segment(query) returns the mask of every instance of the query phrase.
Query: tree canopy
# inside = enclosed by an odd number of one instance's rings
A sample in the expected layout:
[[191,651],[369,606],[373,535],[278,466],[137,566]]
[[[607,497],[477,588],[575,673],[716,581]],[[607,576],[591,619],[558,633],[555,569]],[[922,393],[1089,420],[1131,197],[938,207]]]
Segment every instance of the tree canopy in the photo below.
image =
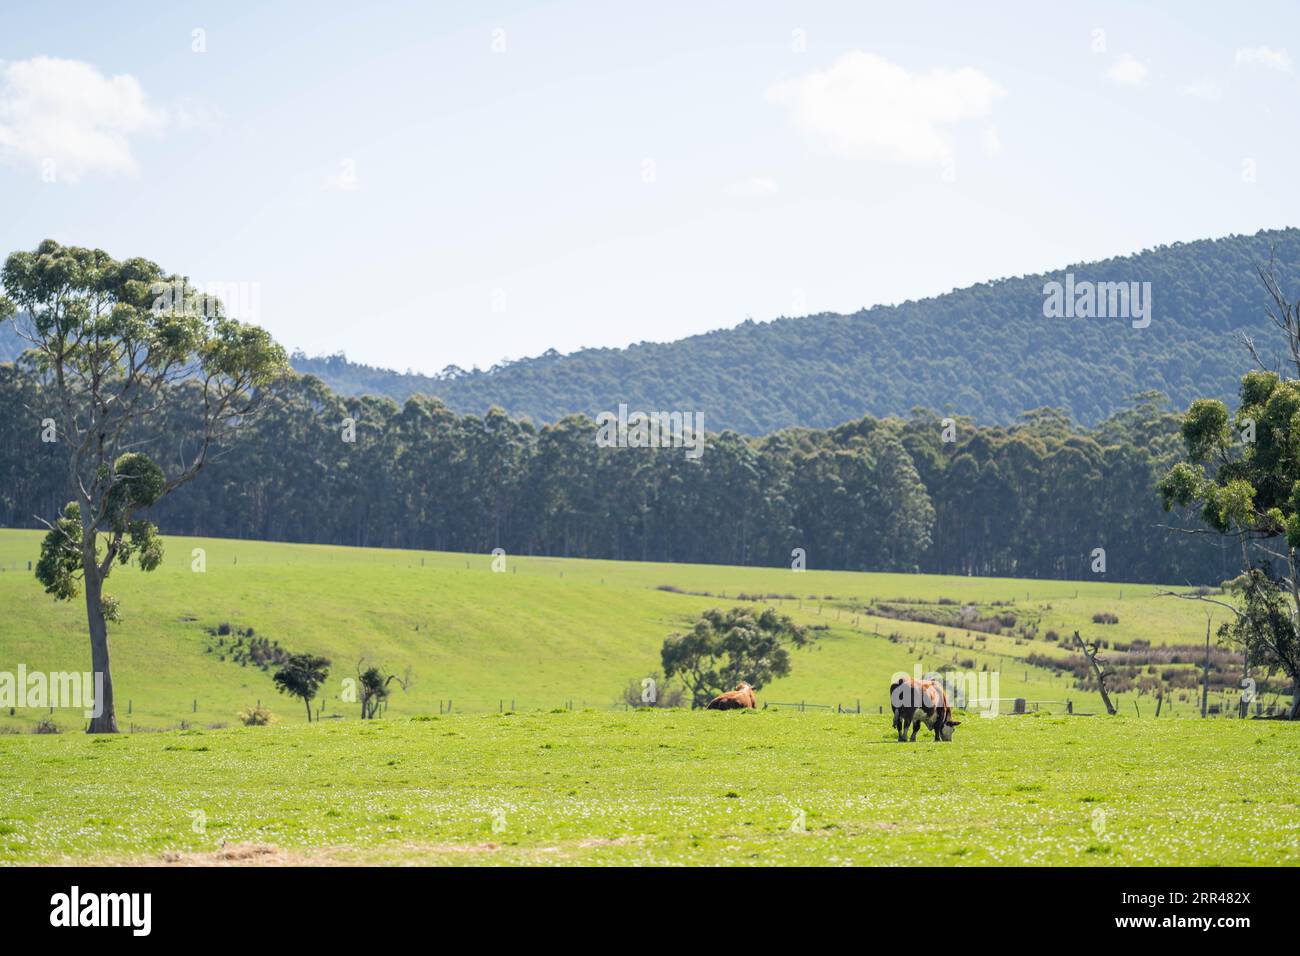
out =
[[328,658],[304,653],[292,654],[273,676],[273,681],[279,691],[302,699],[306,707],[308,722],[312,721],[311,702],[328,677],[331,662]]
[[[1300,568],[1296,559],[1300,542],[1300,380],[1263,367],[1246,373],[1240,380],[1238,408],[1231,415],[1223,402],[1206,397],[1192,402],[1182,420],[1180,429],[1188,460],[1175,464],[1158,484],[1165,509],[1196,507],[1207,529],[1239,544],[1242,572],[1231,587],[1241,606],[1215,600],[1235,613],[1236,621],[1219,631],[1246,649],[1252,664],[1286,671],[1296,690],[1290,716],[1300,715],[1300,650],[1296,638],[1300,616]],[[1300,304],[1288,301],[1274,273],[1261,271],[1260,275],[1273,303],[1267,314],[1286,342],[1293,376],[1300,376]],[[1262,355],[1251,338],[1244,340],[1249,352],[1262,367]],[[1272,573],[1274,559],[1284,568],[1280,574]]]
[[769,607],[760,611],[747,607],[734,607],[726,610],[713,609],[704,613],[690,632],[671,634],[662,645],[661,656],[665,677],[679,679],[692,696],[692,707],[704,706],[711,698],[743,681],[757,691],[773,679],[788,675],[791,669],[790,649],[806,647],[816,639],[810,631]]
[[[43,504],[59,503],[57,517],[45,506],[36,511],[48,528],[37,569],[38,581],[56,598],[68,601],[84,591],[94,673],[103,677],[102,707],[90,730],[116,731],[107,624],[118,619],[118,604],[102,587],[114,566],[134,559],[144,571],[154,570],[163,558],[155,524],[144,514],[167,495],[188,483],[205,465],[214,441],[229,442],[234,431],[253,414],[260,391],[286,370],[285,355],[264,330],[226,318],[220,302],[189,289],[183,280],[144,258],[117,261],[102,250],[65,246],[48,239],[33,251],[10,254],[0,272],[7,298],[0,301],[0,319],[8,318],[27,347],[22,356],[22,388],[6,396],[5,410],[20,432],[39,435],[45,461],[41,473]],[[20,454],[37,448],[24,442]]]

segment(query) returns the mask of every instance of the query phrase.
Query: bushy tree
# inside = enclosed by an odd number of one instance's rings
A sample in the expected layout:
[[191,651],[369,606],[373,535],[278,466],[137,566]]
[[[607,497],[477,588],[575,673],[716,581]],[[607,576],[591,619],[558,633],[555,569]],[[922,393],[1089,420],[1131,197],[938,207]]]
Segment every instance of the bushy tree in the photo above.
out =
[[409,686],[410,676],[409,669],[405,677],[399,678],[395,674],[387,673],[377,666],[364,667],[364,659],[357,664],[357,682],[362,719],[371,719],[375,717],[379,709],[391,695],[390,686],[395,680],[404,691]]
[[[1195,507],[1210,530],[1239,540],[1245,573],[1237,590],[1244,606],[1232,608],[1238,620],[1223,632],[1254,651],[1251,663],[1284,669],[1293,680],[1294,699],[1289,715],[1294,719],[1300,709],[1300,654],[1294,637],[1300,618],[1300,576],[1297,572],[1297,550],[1300,546],[1300,381],[1266,368],[1252,340],[1245,343],[1261,368],[1247,373],[1240,381],[1238,409],[1231,415],[1223,402],[1213,399],[1194,400],[1181,422],[1181,433],[1189,459],[1174,466],[1158,484],[1165,508]],[[1271,273],[1260,272],[1273,304],[1268,316],[1284,335],[1295,374],[1300,376],[1300,304],[1289,303]],[[1255,560],[1260,552],[1280,558],[1284,569],[1274,576],[1267,563]]]
[[312,720],[311,703],[319,689],[327,679],[331,662],[328,658],[306,654],[292,654],[289,659],[273,676],[274,683],[279,691],[303,699],[306,707],[308,722]]
[[629,707],[636,708],[678,708],[684,705],[685,693],[681,687],[676,686],[665,680],[659,672],[654,672],[644,677],[632,678],[625,687],[620,702]]
[[737,607],[727,610],[713,609],[705,613],[688,634],[674,633],[665,640],[660,654],[665,677],[679,679],[692,695],[692,707],[704,706],[712,697],[745,681],[757,690],[774,678],[787,675],[791,668],[789,648],[801,648],[813,643],[815,638],[808,630],[770,608],[757,613],[753,608]]
[[[0,299],[0,320],[10,316],[28,347],[23,364],[37,377],[42,407],[28,409],[33,430],[52,421],[57,443],[67,449],[66,492],[72,499],[55,521],[48,523],[37,571],[38,580],[56,599],[71,600],[84,590],[93,671],[103,677],[100,714],[89,722],[91,732],[117,732],[107,624],[118,619],[116,603],[103,589],[113,566],[135,560],[144,571],[154,570],[163,558],[155,527],[142,513],[196,476],[205,464],[212,442],[248,419],[255,408],[259,390],[286,370],[285,355],[264,330],[226,318],[219,302],[197,292],[145,259],[115,260],[101,250],[66,247],[48,239],[33,251],[10,254],[0,274],[8,299]],[[175,413],[184,404],[197,409],[186,428]],[[165,423],[171,432],[167,446],[150,440]]]
[[[1245,650],[1249,661],[1265,669],[1269,676],[1280,670],[1286,674],[1295,688],[1300,688],[1300,639],[1291,601],[1285,588],[1270,574],[1266,566],[1252,568],[1228,584],[1229,591],[1239,599],[1240,607],[1236,609],[1234,620],[1221,625],[1218,632],[1220,638],[1229,640]],[[1290,716],[1295,717],[1295,703]]]

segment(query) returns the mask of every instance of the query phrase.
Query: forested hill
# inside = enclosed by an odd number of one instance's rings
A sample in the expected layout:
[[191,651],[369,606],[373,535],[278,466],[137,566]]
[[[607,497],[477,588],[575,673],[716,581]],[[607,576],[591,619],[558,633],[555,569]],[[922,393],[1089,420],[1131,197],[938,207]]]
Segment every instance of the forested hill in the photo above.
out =
[[[541,424],[577,411],[591,416],[625,402],[635,408],[703,412],[706,427],[761,434],[792,425],[825,427],[861,416],[903,414],[920,405],[990,423],[1012,423],[1025,410],[1048,405],[1065,409],[1079,422],[1095,425],[1145,389],[1159,389],[1180,408],[1197,396],[1230,397],[1248,361],[1234,334],[1238,329],[1257,330],[1267,343],[1264,293],[1255,271],[1273,256],[1285,291],[1300,296],[1300,229],[1287,229],[1161,247],[1134,255],[1065,267],[1054,273],[986,282],[933,298],[868,309],[850,315],[826,314],[742,325],[665,344],[644,343],[625,349],[589,349],[566,355],[552,353],[488,370],[433,377],[403,374],[351,363],[341,356],[322,358],[294,357],[294,365],[344,393],[386,395],[400,400],[418,392],[438,396],[458,412],[481,414],[493,404]],[[1045,318],[1043,285],[1069,272],[1078,280],[1105,282],[1150,281],[1153,304],[1151,325],[1137,329],[1124,319]]]

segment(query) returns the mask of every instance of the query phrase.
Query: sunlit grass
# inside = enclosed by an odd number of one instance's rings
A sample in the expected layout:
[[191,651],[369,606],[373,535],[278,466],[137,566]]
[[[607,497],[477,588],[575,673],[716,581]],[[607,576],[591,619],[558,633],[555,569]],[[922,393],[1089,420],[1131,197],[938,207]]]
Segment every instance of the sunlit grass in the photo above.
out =
[[[1059,656],[1068,652],[1041,639],[1048,629],[1118,640],[1195,643],[1204,638],[1202,607],[1162,596],[1152,586],[841,572],[508,557],[506,573],[492,573],[490,556],[167,537],[165,564],[151,575],[119,567],[107,587],[121,601],[123,620],[111,632],[120,724],[126,731],[234,721],[236,711],[262,700],[285,722],[304,721],[300,703],[276,696],[269,673],[216,660],[207,630],[223,622],[250,628],[292,650],[328,654],[334,670],[321,700],[327,714],[354,716],[356,707],[343,700],[343,683],[362,656],[401,674],[409,667],[415,681],[392,699],[389,715],[496,711],[500,708],[613,707],[627,684],[658,669],[661,642],[710,607],[737,603],[739,594],[759,595],[802,623],[823,628],[816,648],[795,654],[793,674],[762,689],[760,702],[798,702],[883,710],[890,673],[968,660],[999,674],[1001,695],[1100,707],[1094,695],[1085,695],[1064,678],[1022,663],[1029,652]],[[26,566],[38,554],[38,532],[0,532],[0,670],[85,671],[90,661],[81,602],[58,603],[43,593]],[[1008,603],[1020,616],[1039,622],[1039,640],[1025,641],[870,615],[872,602],[897,600]],[[68,731],[83,725],[78,711],[0,713],[0,727],[26,728],[46,715]],[[1093,626],[1091,616],[1103,610],[1119,615],[1118,625]],[[205,572],[191,571],[193,548],[204,550]],[[1125,713],[1134,712],[1131,701],[1119,699]],[[1175,715],[1193,712],[1187,703]]]
[[476,715],[99,737],[0,735],[0,862],[136,862],[255,849],[248,858],[269,862],[813,864],[1095,864],[1099,865],[1294,864],[1300,861],[1300,819],[1292,769],[1300,763],[1300,728],[1276,722],[1138,720],[1130,718],[1028,716],[966,721],[952,744],[896,743],[886,717],[779,712],[642,711]]

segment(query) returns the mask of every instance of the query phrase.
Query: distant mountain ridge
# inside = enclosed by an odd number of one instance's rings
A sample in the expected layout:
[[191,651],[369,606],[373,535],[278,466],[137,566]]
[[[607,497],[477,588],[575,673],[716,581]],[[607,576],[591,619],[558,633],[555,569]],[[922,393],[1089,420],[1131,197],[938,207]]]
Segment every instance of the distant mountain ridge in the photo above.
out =
[[[833,313],[740,325],[668,343],[547,354],[482,371],[436,377],[402,374],[351,363],[341,356],[316,359],[297,354],[293,364],[343,392],[387,395],[399,400],[418,392],[437,395],[458,412],[483,413],[491,404],[544,423],[577,411],[593,415],[626,402],[633,408],[702,411],[709,430],[729,427],[753,435],[792,425],[824,427],[863,415],[904,414],[917,405],[949,411],[984,422],[1007,423],[1034,407],[1059,406],[1085,424],[1094,424],[1124,405],[1128,397],[1148,389],[1161,390],[1180,406],[1202,395],[1230,396],[1249,362],[1236,334],[1246,330],[1270,352],[1274,342],[1256,269],[1273,259],[1284,289],[1300,296],[1300,230],[1290,228],[1167,246],[1036,275],[985,282],[936,297],[842,315]],[[1049,281],[1064,282],[1067,272],[1080,282],[1151,282],[1151,325],[1141,329],[1122,319],[1044,317],[1044,286]]]
[[[1273,260],[1284,291],[1300,297],[1300,229],[1291,228],[1170,245],[1036,275],[988,281],[931,298],[843,314],[830,313],[740,325],[671,342],[581,350],[564,356],[553,351],[483,371],[450,368],[438,377],[404,373],[353,363],[344,356],[312,357],[296,352],[291,361],[298,371],[315,375],[339,393],[389,396],[399,402],[417,392],[437,396],[458,412],[481,414],[493,404],[537,422],[551,422],[575,412],[593,415],[626,403],[633,409],[699,411],[709,431],[728,428],[755,435],[790,426],[825,427],[870,414],[879,418],[923,406],[989,423],[1008,423],[1037,406],[1060,407],[1082,424],[1094,424],[1126,405],[1128,397],[1152,388],[1166,393],[1178,407],[1200,396],[1230,397],[1249,362],[1237,335],[1247,331],[1269,355],[1277,342],[1265,313],[1266,297],[1255,270]],[[1151,323],[1142,329],[1121,318],[1050,318],[1044,315],[1044,283],[1065,282],[1068,273],[1077,283],[1150,282]]]

